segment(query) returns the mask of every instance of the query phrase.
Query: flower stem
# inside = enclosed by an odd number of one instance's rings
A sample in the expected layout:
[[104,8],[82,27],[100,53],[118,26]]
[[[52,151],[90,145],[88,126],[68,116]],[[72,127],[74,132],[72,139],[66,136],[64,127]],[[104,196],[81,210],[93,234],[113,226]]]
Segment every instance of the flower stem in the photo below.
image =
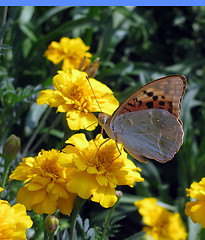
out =
[[23,157],[27,155],[29,149],[36,137],[39,132],[43,126],[46,120],[49,116],[49,115],[51,112],[51,108],[48,108],[46,111],[46,112],[40,122],[38,126],[34,132],[32,136],[28,142],[22,154]]
[[[3,174],[2,179],[1,187],[4,188],[5,186],[6,181],[9,169],[10,163],[9,164],[5,163],[4,170]],[[0,199],[2,196],[2,191],[0,194]]]
[[111,217],[116,207],[116,205],[117,205],[120,198],[118,198],[117,202],[115,204],[111,209],[105,221],[104,226],[101,237],[100,239],[103,240],[105,239],[105,236],[108,230],[109,223],[111,219]]
[[31,153],[35,152],[35,151],[41,144],[46,138],[49,134],[52,129],[54,129],[57,124],[61,121],[62,117],[62,116],[60,113],[55,119],[51,125],[48,129],[47,131],[31,149],[30,152]]
[[84,204],[86,200],[87,199],[83,199],[78,196],[77,196],[75,201],[73,210],[71,218],[70,236],[70,239],[73,240],[74,240],[74,235],[76,222],[77,216],[80,210]]
[[54,240],[54,233],[48,233],[45,229],[44,231],[44,240]]

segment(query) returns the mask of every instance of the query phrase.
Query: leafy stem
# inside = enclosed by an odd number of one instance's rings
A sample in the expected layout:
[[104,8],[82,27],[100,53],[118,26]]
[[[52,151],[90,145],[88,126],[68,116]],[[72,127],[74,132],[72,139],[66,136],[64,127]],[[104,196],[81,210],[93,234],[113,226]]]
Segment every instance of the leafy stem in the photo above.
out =
[[86,199],[81,198],[78,196],[77,196],[75,201],[73,210],[71,220],[70,235],[70,239],[73,240],[74,240],[75,227],[76,223],[77,216],[80,210],[84,204],[86,200]]
[[109,213],[105,221],[104,226],[101,237],[100,239],[103,240],[105,239],[105,236],[108,231],[109,224],[113,213],[121,197],[122,196],[118,196],[118,199],[114,206],[110,209]]

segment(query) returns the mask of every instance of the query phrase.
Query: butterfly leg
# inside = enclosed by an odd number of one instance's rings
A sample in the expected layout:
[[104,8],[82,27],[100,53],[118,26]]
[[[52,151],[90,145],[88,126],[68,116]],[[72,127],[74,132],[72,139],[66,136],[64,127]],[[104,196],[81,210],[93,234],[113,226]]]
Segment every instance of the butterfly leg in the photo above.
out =
[[[98,148],[97,152],[96,153],[95,158],[96,158],[99,151],[102,146],[112,138],[109,138],[107,139],[102,143],[100,145]],[[121,152],[117,144],[117,141],[116,143],[116,147],[119,153],[119,154],[120,155],[115,158],[114,159],[113,161],[121,156],[122,153]],[[103,127],[102,130],[103,132]],[[123,149],[123,146],[122,147]]]
[[110,138],[106,139],[103,143],[101,143],[97,150],[95,157],[96,158],[98,153],[100,149],[104,144],[110,140]]
[[[98,148],[94,158],[89,164],[87,167],[88,168],[93,162],[96,158],[100,149],[102,146],[104,144],[111,139],[109,138],[107,139],[102,143],[100,145]],[[96,145],[97,148],[97,145],[95,144]],[[94,142],[95,143],[95,140]]]
[[[119,153],[119,154],[116,158],[115,157],[113,161],[120,157],[122,153],[122,150],[121,152],[118,146],[117,141],[116,143],[116,147]],[[121,149],[123,149],[123,146],[121,146]]]
[[[96,140],[100,138],[100,136],[103,136],[103,130],[105,129],[101,128],[101,132],[96,139]],[[102,142],[102,144],[100,146],[104,144]],[[109,140],[109,139],[108,138],[108,140]]]

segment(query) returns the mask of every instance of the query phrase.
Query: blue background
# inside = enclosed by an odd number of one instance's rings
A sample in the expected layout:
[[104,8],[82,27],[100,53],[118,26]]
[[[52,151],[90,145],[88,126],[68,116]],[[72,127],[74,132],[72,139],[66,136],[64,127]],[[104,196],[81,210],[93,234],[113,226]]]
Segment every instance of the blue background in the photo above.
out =
[[103,0],[99,1],[95,0],[91,0],[87,1],[83,0],[63,0],[59,1],[55,0],[29,0],[31,1],[25,0],[18,0],[20,1],[12,0],[0,0],[0,6],[52,6],[202,6],[204,5],[204,1],[200,0],[170,0],[172,1],[164,0],[159,0],[155,1],[151,0],[145,0],[141,1],[137,0]]

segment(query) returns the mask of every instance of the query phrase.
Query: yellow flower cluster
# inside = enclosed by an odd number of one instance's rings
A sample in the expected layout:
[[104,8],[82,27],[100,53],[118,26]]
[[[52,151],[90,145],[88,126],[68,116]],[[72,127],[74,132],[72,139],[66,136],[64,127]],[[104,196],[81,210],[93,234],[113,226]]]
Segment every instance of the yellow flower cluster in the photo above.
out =
[[[68,144],[61,152],[54,149],[48,151],[42,150],[37,156],[24,158],[20,164],[10,176],[10,180],[13,179],[24,181],[24,185],[19,191],[17,195],[17,201],[24,204],[28,210],[33,210],[39,214],[45,213],[49,214],[53,214],[57,208],[64,214],[68,215],[71,213],[76,195],[84,199],[90,199],[99,203],[104,207],[111,207],[116,203],[117,199],[115,188],[119,185],[128,185],[133,187],[135,182],[140,182],[144,180],[140,175],[140,168],[137,168],[128,158],[121,145],[116,146],[117,143],[113,140],[104,139],[102,135],[98,135],[95,139],[88,142],[84,134],[75,134],[65,142]],[[72,130],[77,130],[81,129],[94,130],[98,123],[97,119],[93,112],[99,112],[100,110],[108,114],[112,114],[119,105],[112,92],[107,86],[94,79],[88,77],[95,73],[99,65],[99,59],[87,67],[88,59],[92,55],[86,52],[90,48],[87,48],[80,38],[74,39],[62,38],[60,43],[52,42],[45,54],[51,60],[56,64],[63,60],[63,71],[58,71],[58,73],[53,79],[54,90],[50,89],[41,91],[36,102],[41,105],[46,103],[51,107],[56,107],[58,112],[65,112],[68,125]],[[78,70],[79,66],[83,61],[85,69],[88,73]]]
[[24,181],[24,186],[18,191],[17,198],[17,202],[24,204],[29,211],[32,210],[39,214],[53,214],[58,209],[64,214],[70,215],[76,195],[70,192],[66,186],[68,173],[66,169],[60,165],[58,161],[60,156],[60,152],[54,149],[53,149],[49,151],[42,150],[36,157],[30,157],[24,158],[20,164],[13,172],[10,176],[10,180],[13,179]]
[[190,189],[186,189],[187,193],[187,196],[191,196],[192,198],[196,199],[195,201],[187,202],[185,208],[185,214],[189,216],[190,216],[194,223],[200,223],[203,228],[205,228],[205,220],[204,216],[205,212],[205,178],[202,178],[200,182],[199,183],[195,182],[192,183],[190,187]]
[[[106,141],[101,135],[98,135],[95,140],[87,141],[84,134],[75,134],[67,141],[68,145],[60,152],[56,150],[46,151],[42,150],[36,157],[31,157],[25,158],[10,176],[10,179],[23,180],[25,185],[19,191],[17,195],[17,201],[25,205],[28,210],[33,210],[39,214],[45,213],[50,214],[54,213],[57,208],[64,214],[69,214],[72,210],[76,194],[82,198],[87,199],[92,196],[92,200],[99,203],[104,207],[110,207],[114,205],[117,200],[115,189],[118,185],[128,185],[133,187],[135,181],[140,182],[144,180],[140,175],[140,169],[135,166],[131,161],[127,159],[127,155],[122,149],[121,156],[116,148],[115,141],[113,140]],[[104,144],[100,147],[103,142]]]
[[74,69],[78,69],[80,70],[86,67],[87,67],[90,62],[90,58],[92,57],[92,53],[86,52],[88,51],[90,47],[85,45],[81,38],[71,39],[67,37],[60,38],[60,42],[53,41],[48,47],[44,55],[46,57],[55,64],[59,64],[63,60],[63,64],[62,69],[65,70]]
[[145,199],[137,201],[133,204],[137,207],[140,214],[142,215],[144,224],[148,225],[143,228],[143,231],[147,232],[146,233],[146,235],[150,235],[155,240],[185,240],[187,237],[187,233],[180,217],[179,213],[173,213],[162,207],[157,204],[157,199],[153,198],[145,198]]
[[53,83],[55,90],[48,89],[40,92],[37,103],[41,105],[46,103],[52,107],[57,107],[57,112],[66,112],[66,119],[69,127],[73,130],[85,129],[92,131],[98,125],[98,121],[93,112],[99,112],[99,104],[103,112],[108,114],[112,114],[119,104],[113,95],[112,91],[105,85],[92,78],[89,79],[90,83],[92,87],[95,91],[95,97],[94,95],[88,81],[88,77],[87,73],[78,70],[72,69],[68,71],[59,71],[57,75],[53,79]]
[[[26,240],[26,230],[27,228],[31,228],[33,223],[31,219],[26,213],[26,209],[24,205],[20,204],[16,204],[11,207],[7,201],[1,200],[0,201],[0,239],[21,240]],[[0,192],[4,189],[0,188]]]
[[128,185],[132,187],[134,186],[134,182],[140,182],[144,180],[140,175],[140,168],[137,168],[127,157],[127,155],[122,148],[121,153],[117,150],[115,141],[111,139],[108,141],[100,135],[97,136],[95,140],[87,141],[84,134],[75,134],[65,142],[68,144],[62,151],[65,153],[60,156],[60,164],[69,169],[69,179],[67,185],[68,189],[78,195],[82,198],[87,199],[92,196],[91,200],[100,203],[104,207],[111,207],[116,203],[117,199],[115,189],[119,185]]

